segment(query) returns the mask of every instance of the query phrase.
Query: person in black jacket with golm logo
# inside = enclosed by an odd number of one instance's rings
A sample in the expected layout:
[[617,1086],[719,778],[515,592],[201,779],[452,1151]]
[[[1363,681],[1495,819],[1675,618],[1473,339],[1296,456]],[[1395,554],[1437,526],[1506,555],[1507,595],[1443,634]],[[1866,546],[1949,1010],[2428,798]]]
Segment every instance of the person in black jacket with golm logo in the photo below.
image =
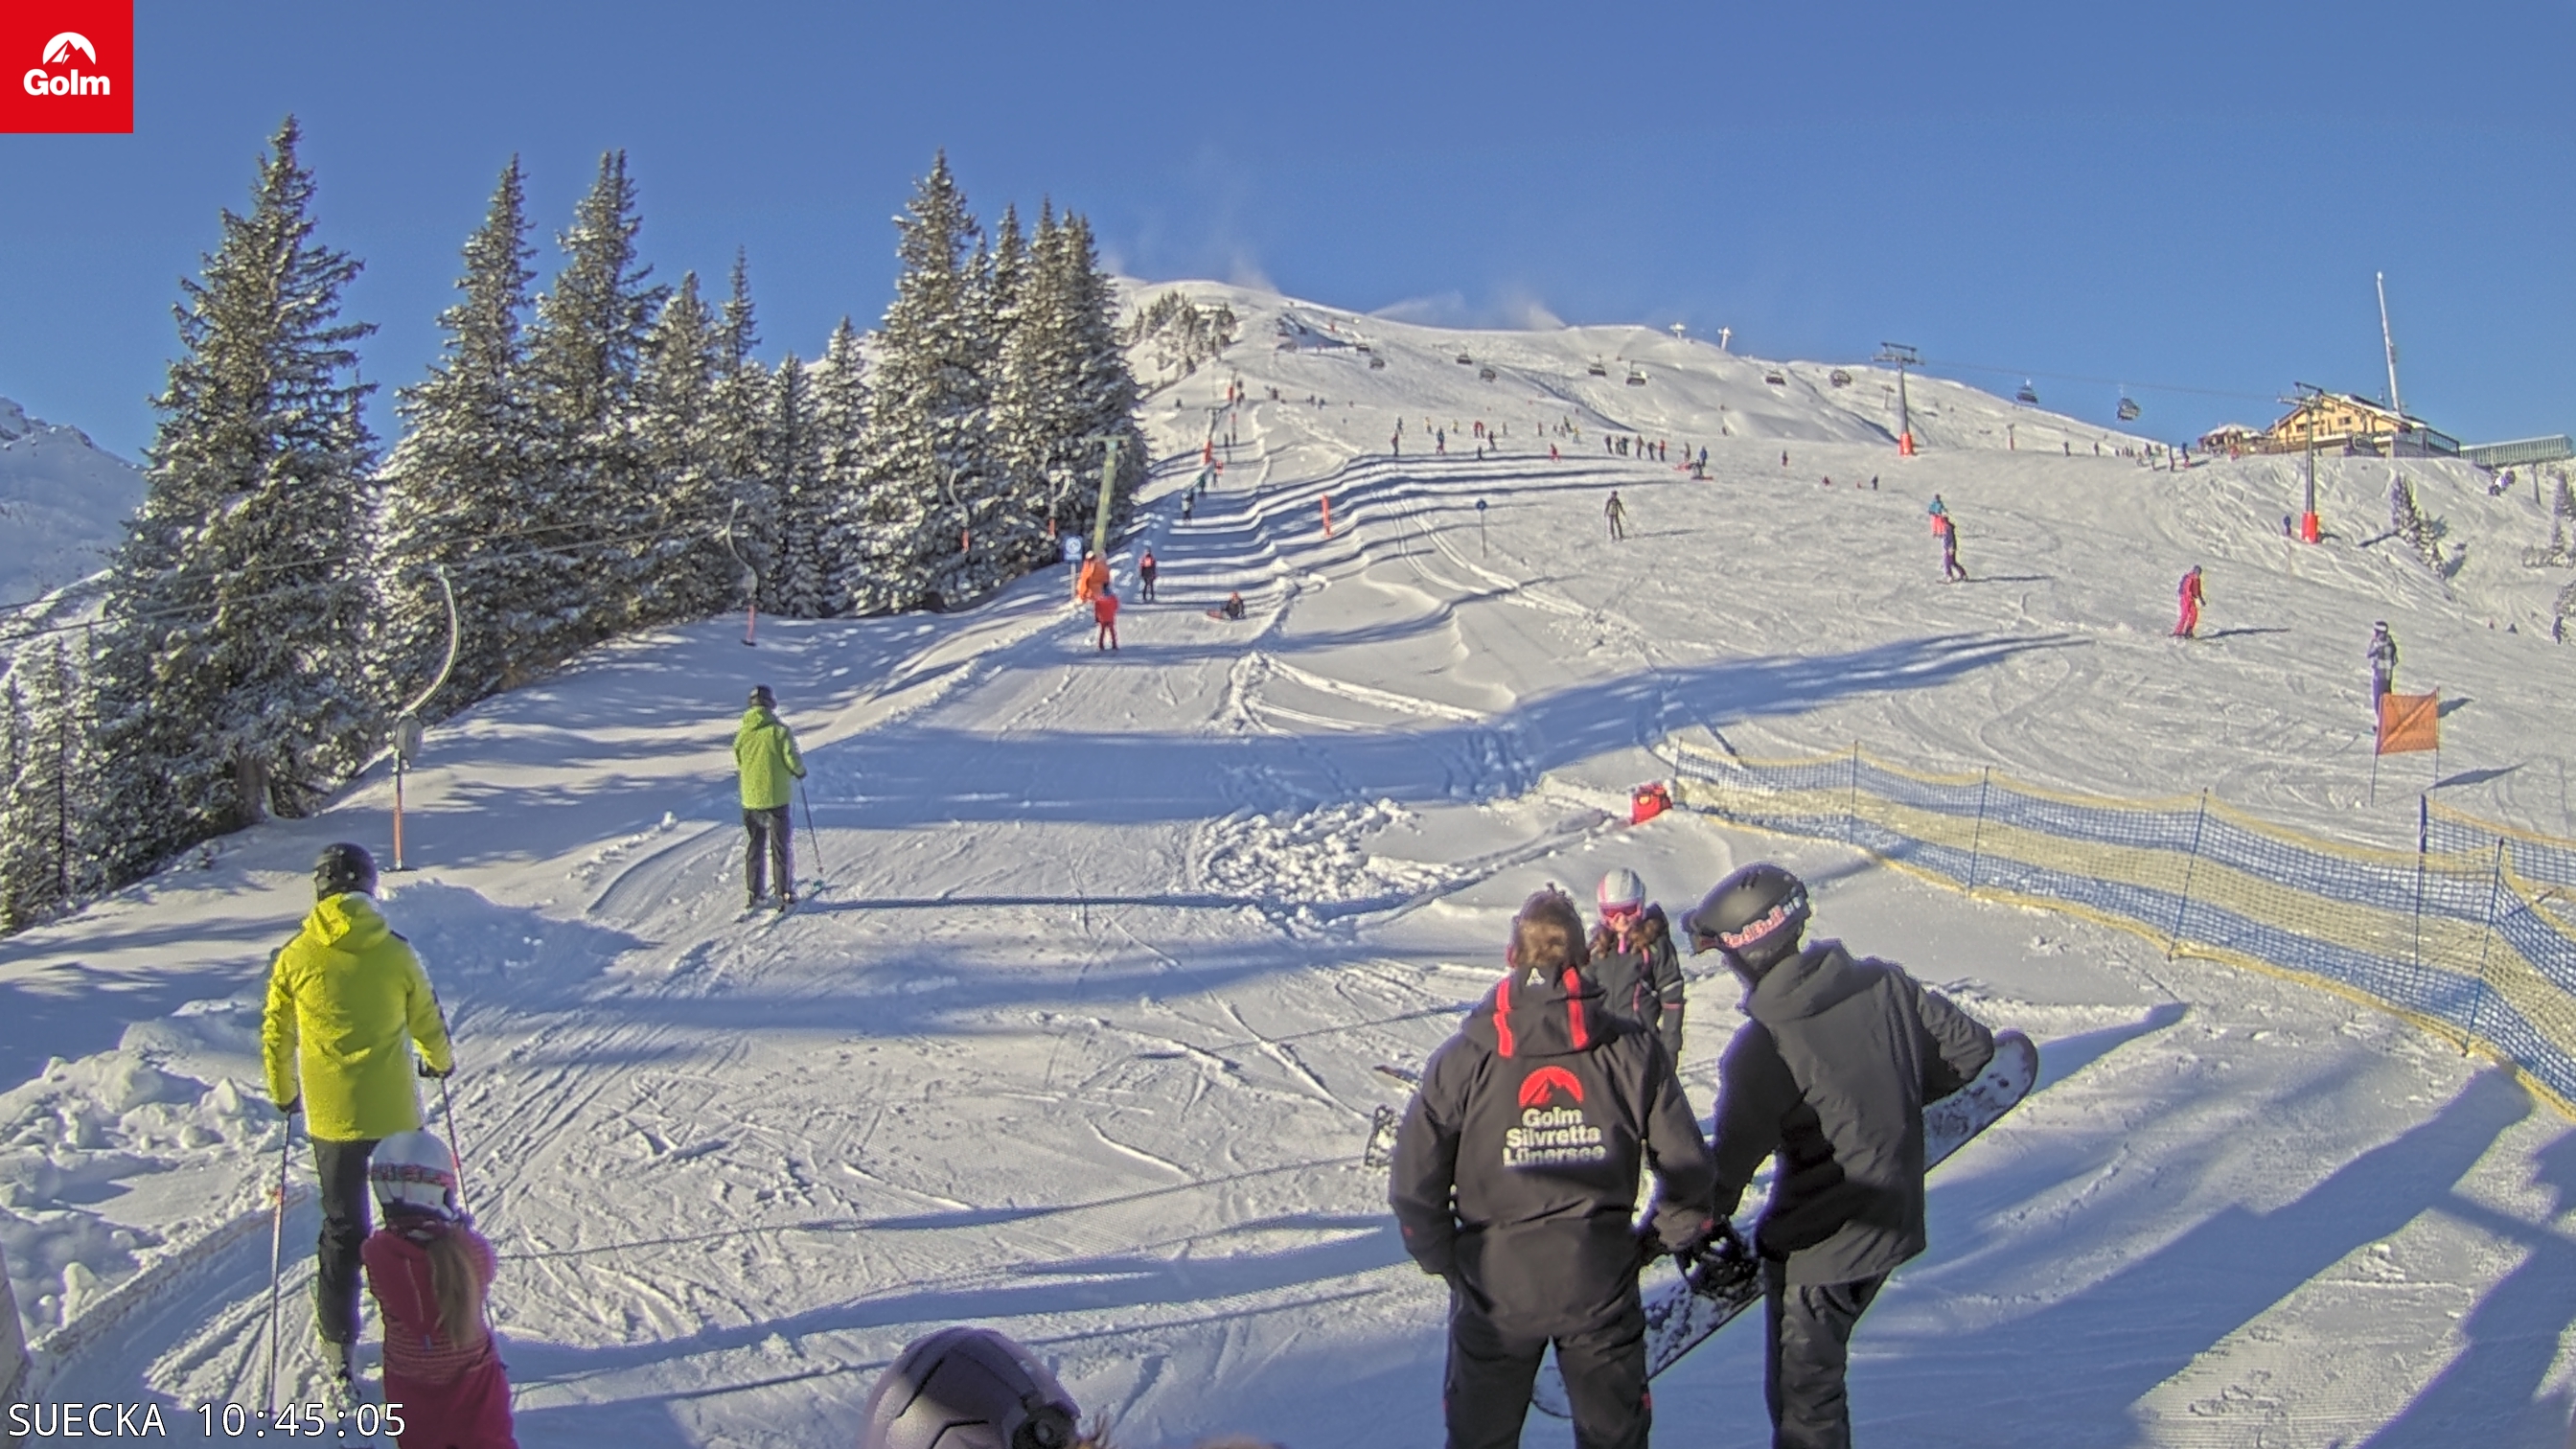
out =
[[1838,941],[1800,945],[1811,908],[1805,885],[1778,865],[1756,864],[1727,876],[1681,923],[1697,951],[1716,949],[1744,984],[1746,1018],[1722,1058],[1714,1144],[1717,1213],[1730,1216],[1762,1160],[1778,1153],[1773,1189],[1755,1232],[1766,1297],[1765,1390],[1777,1449],[1845,1449],[1851,1443],[1846,1372],[1850,1334],[1893,1270],[1926,1246],[1924,1104],[1973,1080],[1994,1053],[1991,1031],[1890,962],[1852,957]]
[[[1553,888],[1531,895],[1514,919],[1508,974],[1429,1061],[1397,1134],[1389,1198],[1411,1256],[1452,1288],[1444,1398],[1448,1449],[1509,1449],[1518,1445],[1536,1371],[1550,1344],[1556,1348],[1581,1449],[1644,1449],[1650,1425],[1644,1319],[1636,1281],[1643,1261],[1660,1252],[1696,1254],[1724,1224],[1709,1211],[1714,1177],[1704,1141],[1659,1037],[1602,1010],[1598,986],[1585,975],[1584,925],[1574,902]],[[1658,1204],[1644,1229],[1633,1223],[1641,1167],[1655,1174]]]
[[1657,1034],[1677,1069],[1681,1058],[1686,987],[1668,920],[1661,906],[1647,903],[1644,883],[1634,871],[1622,868],[1605,873],[1595,892],[1600,921],[1589,942],[1587,972],[1603,991],[1605,1008]]

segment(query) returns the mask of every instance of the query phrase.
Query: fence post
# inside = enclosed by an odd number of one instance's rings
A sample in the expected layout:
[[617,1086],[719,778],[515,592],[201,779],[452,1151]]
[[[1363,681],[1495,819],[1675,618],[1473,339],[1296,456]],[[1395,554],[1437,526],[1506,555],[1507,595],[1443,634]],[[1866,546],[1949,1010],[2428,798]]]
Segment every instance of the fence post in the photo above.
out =
[[1981,780],[1976,821],[1972,831],[1971,857],[1965,888],[1972,895],[1976,885],[1978,866],[1981,850],[1982,824],[1986,814],[1988,793],[1991,779],[1991,767],[1985,767]]
[[2188,907],[2190,890],[2205,824],[2208,790],[2202,792],[2184,878],[2174,926],[2171,933],[2167,959],[2172,961],[2178,953],[2180,937]]
[[2429,815],[2426,795],[2419,794],[2418,864],[2416,873],[2412,923],[2413,939],[2411,950],[2412,964],[2420,979],[2423,968],[2421,944],[2421,922],[2425,891]]
[[1853,748],[1849,788],[1847,799],[1846,842],[1857,845],[1857,809],[1858,779],[1861,757],[1861,743],[1856,740]]
[[2487,978],[2487,962],[2495,932],[2495,912],[2501,884],[2501,862],[2505,846],[2504,838],[2499,835],[2491,868],[2490,893],[2485,912],[2485,919],[2477,975],[2477,987],[2473,995],[2467,1025],[2468,1040],[2463,1043],[2463,1052],[2477,1038],[2480,1009],[2491,990]]

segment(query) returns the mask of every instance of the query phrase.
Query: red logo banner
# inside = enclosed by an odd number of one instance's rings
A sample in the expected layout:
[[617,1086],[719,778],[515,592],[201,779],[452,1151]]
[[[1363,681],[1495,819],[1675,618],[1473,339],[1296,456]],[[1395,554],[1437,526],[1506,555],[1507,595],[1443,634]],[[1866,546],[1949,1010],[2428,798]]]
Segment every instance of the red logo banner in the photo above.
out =
[[133,0],[14,0],[0,15],[0,133],[133,133]]

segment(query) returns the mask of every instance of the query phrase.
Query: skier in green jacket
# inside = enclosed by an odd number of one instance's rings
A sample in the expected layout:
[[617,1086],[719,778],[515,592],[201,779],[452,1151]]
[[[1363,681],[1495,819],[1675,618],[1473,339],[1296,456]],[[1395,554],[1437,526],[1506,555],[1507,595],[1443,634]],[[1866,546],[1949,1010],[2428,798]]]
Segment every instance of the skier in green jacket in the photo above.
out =
[[803,780],[806,772],[792,734],[775,713],[775,700],[769,685],[755,687],[734,739],[744,823],[747,831],[747,909],[757,908],[766,895],[768,875],[776,877],[778,910],[790,908],[795,902],[790,829],[791,780]]
[[287,1116],[304,1111],[320,1186],[322,1218],[314,1292],[317,1328],[335,1373],[346,1380],[359,1326],[361,1250],[372,1229],[367,1173],[371,1155],[379,1140],[423,1126],[406,1037],[419,1048],[419,1075],[444,1078],[453,1068],[452,1051],[439,1007],[416,953],[388,926],[372,898],[378,876],[371,855],[361,846],[340,842],[321,851],[314,872],[317,901],[296,936],[273,960],[262,1030],[264,1069],[272,1099]]

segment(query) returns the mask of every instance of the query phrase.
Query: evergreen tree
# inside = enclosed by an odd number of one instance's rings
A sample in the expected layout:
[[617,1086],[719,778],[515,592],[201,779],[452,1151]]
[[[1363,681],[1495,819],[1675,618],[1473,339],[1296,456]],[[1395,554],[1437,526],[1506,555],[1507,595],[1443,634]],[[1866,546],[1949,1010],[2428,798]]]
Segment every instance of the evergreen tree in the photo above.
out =
[[847,316],[834,329],[822,360],[807,373],[816,506],[824,530],[818,542],[818,566],[822,573],[820,614],[829,618],[847,610],[852,602],[844,584],[849,560],[864,556],[866,519],[865,440],[870,394],[862,372],[864,364],[858,335]]
[[463,298],[439,315],[448,340],[426,379],[402,392],[399,406],[411,428],[386,462],[382,578],[387,693],[406,697],[427,683],[444,652],[447,608],[432,569],[445,567],[454,588],[460,621],[455,669],[429,711],[440,715],[498,691],[524,653],[526,639],[544,632],[544,615],[564,566],[560,555],[539,551],[564,541],[561,522],[544,509],[536,419],[526,399],[522,327],[532,277],[520,164],[515,156],[502,174],[481,225],[464,246]]
[[732,490],[723,472],[722,424],[713,407],[722,346],[715,317],[701,299],[697,275],[690,271],[661,310],[645,340],[633,400],[633,424],[644,496],[655,505],[649,513],[638,512],[627,531],[637,537],[630,550],[634,621],[650,625],[699,618],[742,603],[741,566],[725,548],[722,529],[731,519]]
[[94,883],[91,861],[96,793],[88,776],[92,763],[87,745],[85,680],[72,663],[70,649],[60,640],[21,655],[8,680],[5,705],[10,727],[10,791],[0,806],[0,931],[15,931],[63,912]]
[[775,575],[774,611],[793,618],[823,618],[834,612],[833,573],[828,552],[832,515],[821,467],[823,449],[816,427],[812,374],[793,353],[782,362],[774,375],[771,412],[766,431],[769,459],[766,473],[780,500],[780,553]]
[[1113,516],[1123,516],[1146,467],[1142,434],[1133,416],[1138,392],[1115,325],[1115,290],[1097,264],[1087,224],[1070,212],[1058,221],[1050,207],[1043,209],[1015,327],[1004,349],[994,411],[996,446],[1017,489],[1011,513],[1024,530],[1013,541],[1018,556],[1033,565],[1056,556],[1046,526],[1087,534],[1094,523],[1105,437],[1120,437],[1118,474],[1113,483]]
[[2430,569],[2447,578],[2456,565],[2446,566],[2440,542],[2447,536],[2447,525],[2443,520],[2423,514],[2419,508],[2411,484],[2400,475],[2392,478],[2390,494],[2392,531],[2409,545]]
[[844,563],[845,587],[860,612],[900,609],[970,597],[1006,576],[960,546],[993,505],[993,467],[987,439],[988,381],[977,365],[983,348],[973,329],[975,278],[967,249],[977,230],[942,153],[897,221],[902,272],[874,347],[862,509],[849,532],[858,548]]
[[624,626],[633,615],[637,537],[677,526],[712,528],[720,519],[665,520],[650,498],[629,413],[644,336],[667,293],[646,283],[651,269],[637,261],[638,203],[622,150],[603,154],[596,183],[577,207],[573,226],[558,239],[566,261],[537,305],[527,353],[528,397],[536,416],[540,451],[536,504],[560,531],[544,535],[557,559],[548,590],[525,611],[531,630],[519,644],[537,666],[559,661]]
[[373,328],[337,321],[341,295],[362,264],[313,240],[312,177],[297,161],[298,127],[290,116],[262,159],[249,215],[222,214],[222,240],[175,310],[184,354],[172,364],[146,469],[147,495],[110,567],[101,673],[102,747],[112,763],[119,866],[134,868],[176,846],[257,820],[268,807],[300,815],[359,760],[375,733],[378,712],[364,693],[370,578],[373,444],[360,414],[365,386],[342,382],[358,361],[350,346]]
[[752,357],[759,340],[747,279],[747,260],[739,249],[731,272],[729,293],[718,323],[711,399],[715,472],[722,482],[736,549],[761,578],[761,608],[776,611],[779,607],[772,577],[777,573],[781,547],[782,501],[770,469],[771,455],[766,436],[773,404],[772,374]]

